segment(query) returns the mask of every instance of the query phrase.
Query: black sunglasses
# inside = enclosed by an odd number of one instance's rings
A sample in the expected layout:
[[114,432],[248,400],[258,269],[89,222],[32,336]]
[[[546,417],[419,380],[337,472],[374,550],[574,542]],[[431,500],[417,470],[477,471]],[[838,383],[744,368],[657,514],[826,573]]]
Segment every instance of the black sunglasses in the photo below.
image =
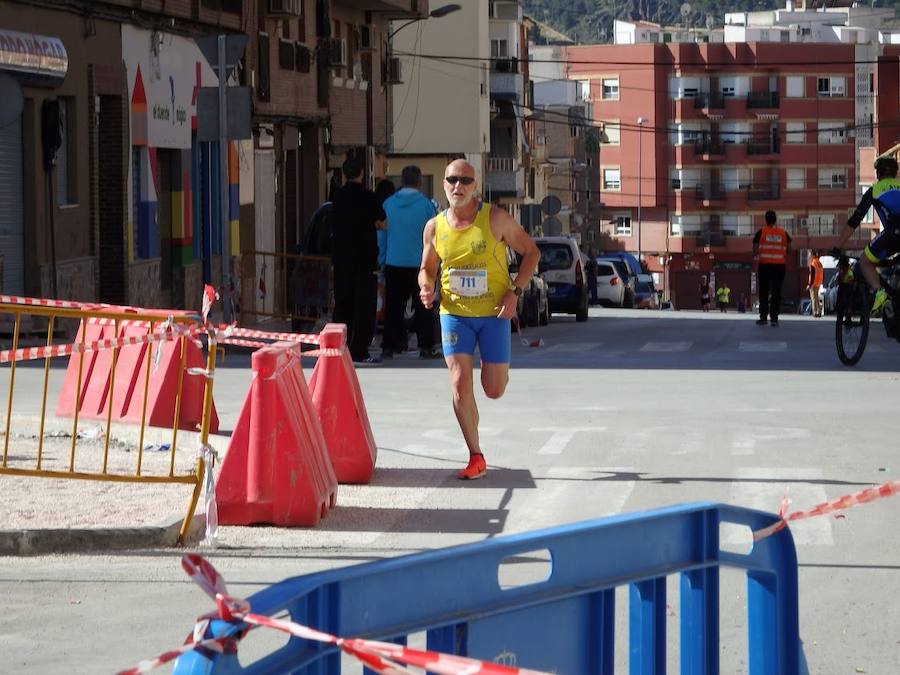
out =
[[469,186],[475,182],[475,178],[467,176],[456,176],[452,175],[446,177],[444,179],[448,184],[453,185],[460,183],[464,186]]

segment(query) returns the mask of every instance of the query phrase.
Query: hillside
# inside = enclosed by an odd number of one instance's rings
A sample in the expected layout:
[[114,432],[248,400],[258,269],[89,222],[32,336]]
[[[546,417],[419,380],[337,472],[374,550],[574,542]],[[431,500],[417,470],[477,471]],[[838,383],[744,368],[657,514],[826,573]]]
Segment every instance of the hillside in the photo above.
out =
[[[687,23],[692,26],[702,27],[706,25],[707,17],[711,17],[715,24],[722,25],[726,12],[766,10],[784,6],[784,0],[744,0],[740,1],[716,0],[689,0],[691,10],[685,19],[679,13],[684,0],[523,0],[525,13],[567,35],[578,43],[599,43],[612,41],[613,19],[643,19],[666,25]],[[874,6],[898,7],[900,0],[875,0]]]

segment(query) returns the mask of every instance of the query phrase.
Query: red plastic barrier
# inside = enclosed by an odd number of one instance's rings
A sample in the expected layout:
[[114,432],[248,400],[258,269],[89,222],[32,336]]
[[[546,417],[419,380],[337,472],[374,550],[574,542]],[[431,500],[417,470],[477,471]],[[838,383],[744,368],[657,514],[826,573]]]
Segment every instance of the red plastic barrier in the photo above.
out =
[[[144,396],[144,379],[147,367],[147,359],[155,357],[156,346],[144,344],[120,348],[117,358],[113,394],[112,421],[141,423]],[[159,342],[162,352],[158,366],[151,362],[146,421],[149,426],[172,427],[175,419],[175,402],[179,378],[181,341]],[[79,416],[88,419],[106,419],[110,377],[112,372],[112,349],[84,354]],[[184,373],[178,428],[188,430],[196,430],[202,422],[204,378]],[[117,337],[146,334],[150,326],[137,323],[121,326],[117,335],[114,325],[89,320],[82,323],[74,341],[80,342],[85,331],[85,342]],[[74,417],[80,354],[73,354],[70,359],[56,408],[57,416]],[[185,342],[185,368],[205,368],[205,359],[199,348],[190,339]],[[219,421],[214,402],[210,429],[214,434],[218,429]],[[128,311],[133,308],[113,308],[117,311]],[[156,313],[145,310],[136,310],[143,314]],[[165,318],[163,312],[159,312],[161,319]]]
[[319,418],[332,464],[339,483],[368,483],[373,473],[377,456],[377,449],[368,419],[362,394],[353,364],[346,346],[347,332],[344,324],[327,324],[320,335],[320,349],[342,349],[341,356],[321,356],[315,365],[309,384],[312,400]]
[[301,344],[282,342],[262,348],[252,354],[253,378],[217,479],[216,490],[219,523],[223,525],[244,525],[266,523],[282,526],[314,526],[336,502],[337,480],[328,456],[324,438],[301,369]]

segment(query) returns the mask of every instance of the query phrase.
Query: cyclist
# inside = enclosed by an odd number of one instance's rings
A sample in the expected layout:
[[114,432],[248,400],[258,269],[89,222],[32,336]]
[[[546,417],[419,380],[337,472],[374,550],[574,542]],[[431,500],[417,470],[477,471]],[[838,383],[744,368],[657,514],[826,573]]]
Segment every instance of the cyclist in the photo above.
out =
[[836,247],[832,252],[835,257],[839,257],[842,249],[858,227],[870,208],[874,207],[883,227],[879,235],[866,246],[860,260],[860,268],[866,281],[870,287],[877,290],[872,307],[874,315],[892,299],[884,285],[875,265],[885,260],[895,253],[900,252],[900,181],[897,177],[898,171],[898,163],[893,157],[883,156],[875,159],[876,182],[863,195],[856,209],[848,220]]

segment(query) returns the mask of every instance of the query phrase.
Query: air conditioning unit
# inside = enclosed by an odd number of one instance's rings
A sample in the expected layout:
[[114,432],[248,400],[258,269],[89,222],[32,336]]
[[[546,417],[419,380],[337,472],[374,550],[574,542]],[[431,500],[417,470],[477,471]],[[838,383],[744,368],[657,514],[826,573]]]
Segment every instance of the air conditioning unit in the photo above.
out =
[[402,84],[402,75],[401,62],[399,57],[392,57],[386,61],[385,78],[385,84]]
[[329,65],[333,67],[346,67],[348,63],[347,44],[346,40],[342,38],[331,38],[328,42],[328,53]]
[[270,15],[293,16],[298,16],[302,14],[302,0],[268,0],[268,12]]

